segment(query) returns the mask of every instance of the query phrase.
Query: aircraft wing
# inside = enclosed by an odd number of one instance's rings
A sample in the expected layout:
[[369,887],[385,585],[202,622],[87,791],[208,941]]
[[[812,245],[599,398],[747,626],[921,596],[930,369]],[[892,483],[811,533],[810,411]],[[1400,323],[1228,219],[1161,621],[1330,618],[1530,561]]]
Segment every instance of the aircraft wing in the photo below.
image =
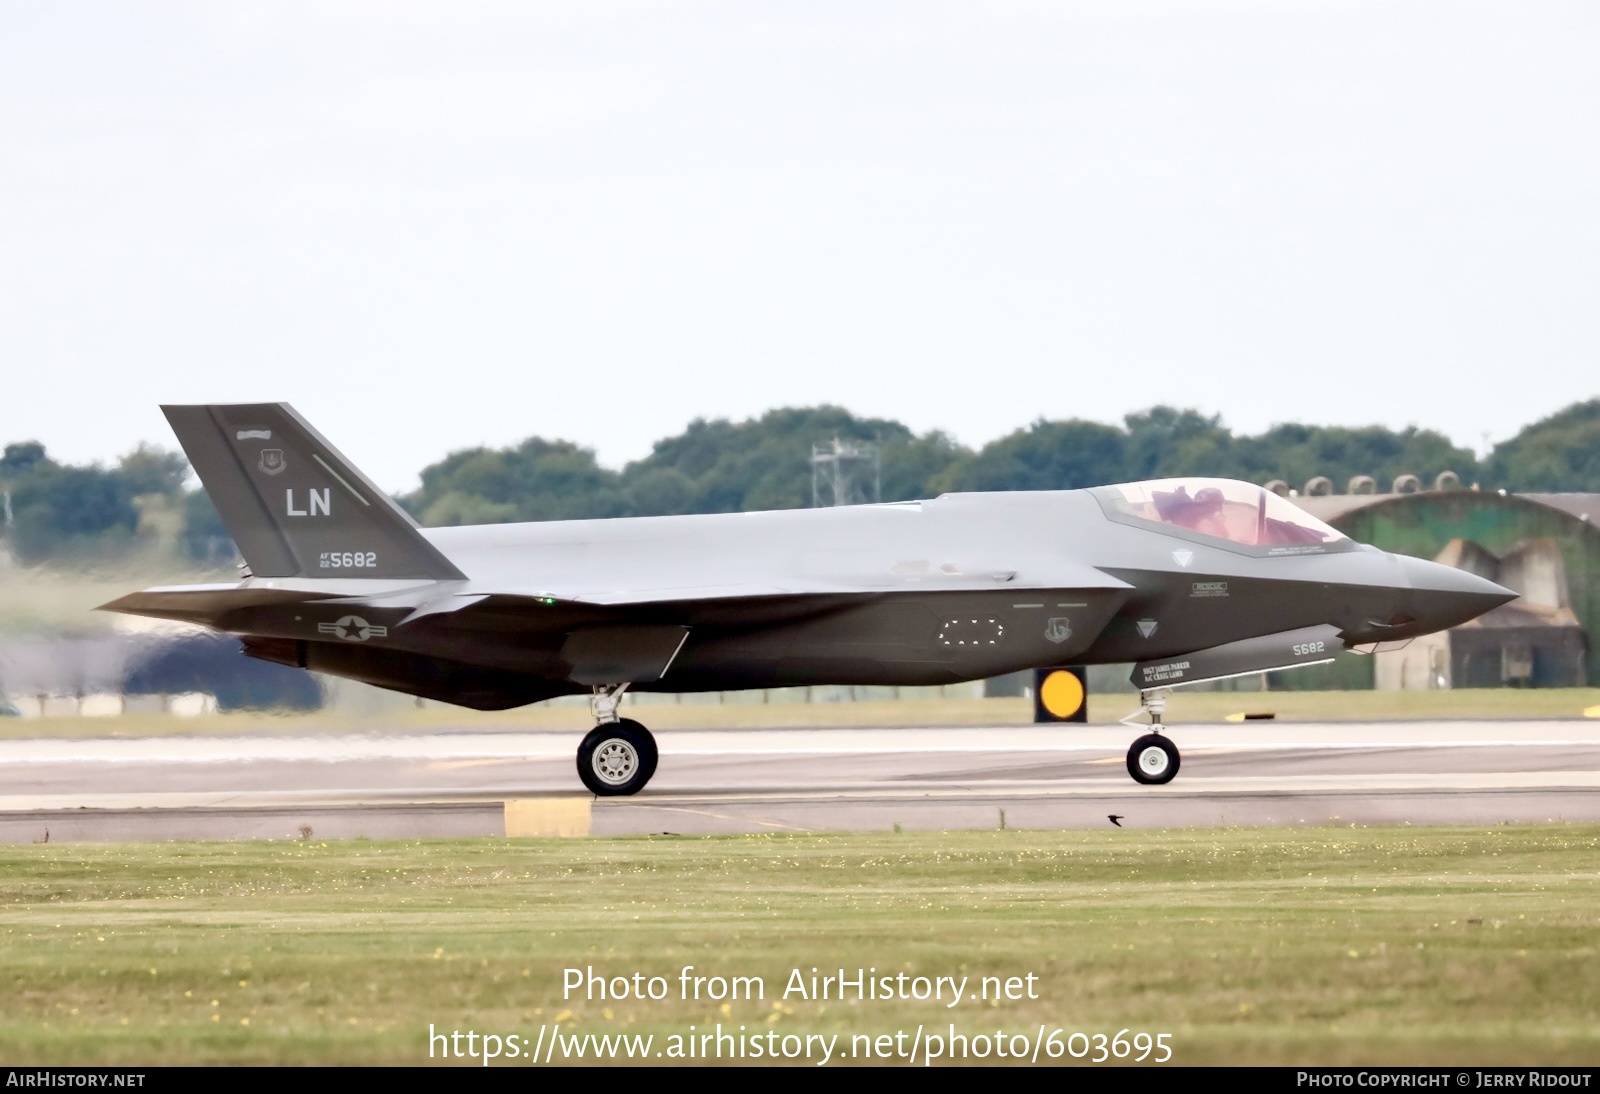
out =
[[819,597],[988,591],[1000,590],[1021,593],[1029,589],[1127,590],[1133,586],[1094,567],[1063,560],[1031,573],[997,566],[953,575],[934,573],[908,577],[887,572],[833,577],[776,577],[770,580],[732,583],[690,583],[637,580],[615,587],[593,580],[571,583],[566,589],[498,588],[491,590],[469,583],[471,592],[506,596],[543,597],[607,607],[624,607],[750,599]]
[[399,582],[401,589],[370,590],[360,581],[321,580],[317,581],[163,586],[130,593],[101,606],[102,610],[218,626],[226,615],[240,609],[281,607],[315,601],[337,601],[352,608],[406,609],[405,623],[475,608],[497,614],[519,614],[525,610],[549,618],[551,606],[597,609],[601,616],[624,621],[634,614],[630,609],[650,610],[652,618],[663,608],[676,608],[692,616],[697,606],[726,607],[739,602],[761,602],[768,620],[812,614],[820,601],[833,606],[861,596],[910,595],[1002,590],[1022,596],[1030,589],[1075,590],[1126,590],[1132,586],[1093,567],[1064,562],[1043,573],[1021,575],[1002,570],[954,576],[939,575],[911,580],[891,576],[829,579],[803,578],[725,584],[647,583],[616,588],[596,581],[560,582],[561,587],[511,586],[481,582]]

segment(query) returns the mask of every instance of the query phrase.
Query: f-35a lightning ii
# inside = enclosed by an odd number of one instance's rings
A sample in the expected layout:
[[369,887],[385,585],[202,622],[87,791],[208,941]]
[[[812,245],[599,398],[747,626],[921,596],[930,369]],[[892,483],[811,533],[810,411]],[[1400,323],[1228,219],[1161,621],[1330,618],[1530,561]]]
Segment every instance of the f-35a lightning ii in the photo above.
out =
[[1179,754],[1160,724],[1166,688],[1331,660],[1341,649],[1369,649],[1457,625],[1515,597],[1512,592],[1464,571],[1360,545],[1258,485],[1222,479],[1163,480],[1067,491],[946,494],[933,500],[808,510],[421,528],[286,404],[168,405],[164,412],[246,561],[238,583],[150,588],[106,604],[108,610],[190,622],[241,636],[245,654],[480,710],[511,708],[561,695],[589,693],[596,726],[577,750],[578,775],[596,795],[633,795],[653,777],[659,752],[647,728],[617,713],[624,691],[683,692],[823,684],[930,685],[969,681],[1049,665],[1130,662],[1150,726],[1128,751],[1128,772],[1140,783],[1166,783],[1178,772]]

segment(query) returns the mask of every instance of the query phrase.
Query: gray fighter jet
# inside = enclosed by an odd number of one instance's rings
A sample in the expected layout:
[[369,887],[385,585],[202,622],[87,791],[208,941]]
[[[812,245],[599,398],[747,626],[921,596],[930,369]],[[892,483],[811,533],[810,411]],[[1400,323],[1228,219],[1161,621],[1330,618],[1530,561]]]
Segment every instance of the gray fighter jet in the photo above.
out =
[[121,597],[105,609],[195,623],[240,636],[247,655],[481,710],[506,709],[562,695],[589,693],[596,724],[577,750],[578,775],[597,796],[635,794],[652,778],[659,753],[649,730],[617,713],[624,691],[684,692],[822,684],[929,685],[968,681],[1050,665],[1131,662],[1149,726],[1128,751],[1128,772],[1140,783],[1167,783],[1179,770],[1179,751],[1161,731],[1166,688],[1331,660],[1342,649],[1366,650],[1458,625],[1516,595],[1470,573],[1360,545],[1259,486],[1225,479],[1162,480],[1069,491],[950,494],[926,501],[789,511],[422,529],[286,404],[165,406],[163,410],[246,560],[238,583],[154,588]]

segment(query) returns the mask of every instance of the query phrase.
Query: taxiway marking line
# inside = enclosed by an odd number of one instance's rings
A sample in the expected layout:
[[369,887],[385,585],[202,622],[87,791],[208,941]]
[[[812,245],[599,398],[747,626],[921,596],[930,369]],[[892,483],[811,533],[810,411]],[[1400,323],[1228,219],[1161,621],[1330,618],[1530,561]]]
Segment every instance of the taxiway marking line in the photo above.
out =
[[[820,748],[663,749],[663,756],[720,756],[859,755],[1007,753],[1028,753],[1125,751],[1129,743],[1047,745],[949,746],[863,746],[851,748]],[[1342,750],[1495,747],[1546,748],[1600,747],[1600,742],[1589,740],[1545,740],[1354,742],[1203,742],[1186,745],[1182,732],[1174,733],[1169,726],[1165,734],[1189,754],[1213,751]]]
[[698,815],[720,820],[754,823],[768,827],[796,833],[809,834],[815,830],[754,818],[741,818],[704,809],[696,809],[681,805],[668,804],[659,806],[663,811]]
[[1312,793],[1477,792],[1547,790],[1600,790],[1600,771],[1581,772],[1545,772],[1345,775],[1341,776],[1243,776],[1183,779],[1161,785],[1142,785],[1120,779],[1024,780],[970,780],[962,786],[900,782],[888,787],[827,787],[720,792],[710,788],[698,791],[683,787],[611,801],[615,803],[664,801],[679,797],[715,796],[719,801],[762,800],[792,796],[892,798],[1049,797],[1098,796],[1109,794],[1265,794],[1277,796]]
[[[207,755],[153,753],[148,755],[56,754],[9,755],[0,743],[0,765],[96,763],[190,765],[271,762],[297,762],[340,763],[382,761],[407,761],[465,766],[511,762],[571,762],[572,750],[465,754],[394,751]],[[988,754],[996,755],[1125,752],[1128,743],[951,745],[787,748],[672,748],[669,743],[663,757],[836,756]],[[1422,741],[1198,741],[1170,732],[1166,735],[1192,755],[1212,751],[1347,751],[1415,749],[1600,747],[1600,742],[1581,739]]]
[[[728,791],[713,787],[677,787],[626,798],[601,799],[598,804],[610,807],[653,807],[712,802],[724,805],[749,802],[991,799],[998,797],[1025,799],[1152,795],[1173,796],[1246,795],[1437,793],[1600,790],[1600,771],[1350,775],[1338,776],[1247,776],[1181,779],[1169,784],[1149,787],[1118,779],[1024,780],[967,780],[966,784],[898,782],[891,786],[806,786]],[[294,791],[167,792],[101,795],[0,795],[0,814],[76,809],[308,808],[322,806],[389,808],[466,805],[543,797],[575,797],[573,791],[539,791],[525,787],[472,790],[428,788],[388,791],[369,789]]]

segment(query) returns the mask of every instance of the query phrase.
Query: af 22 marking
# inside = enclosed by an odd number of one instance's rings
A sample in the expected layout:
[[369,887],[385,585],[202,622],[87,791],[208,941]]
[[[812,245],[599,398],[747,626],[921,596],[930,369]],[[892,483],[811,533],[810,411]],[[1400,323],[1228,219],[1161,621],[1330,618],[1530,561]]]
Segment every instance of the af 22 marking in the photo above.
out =
[[333,569],[372,568],[377,566],[377,552],[339,552],[321,552],[318,566],[323,569]]

